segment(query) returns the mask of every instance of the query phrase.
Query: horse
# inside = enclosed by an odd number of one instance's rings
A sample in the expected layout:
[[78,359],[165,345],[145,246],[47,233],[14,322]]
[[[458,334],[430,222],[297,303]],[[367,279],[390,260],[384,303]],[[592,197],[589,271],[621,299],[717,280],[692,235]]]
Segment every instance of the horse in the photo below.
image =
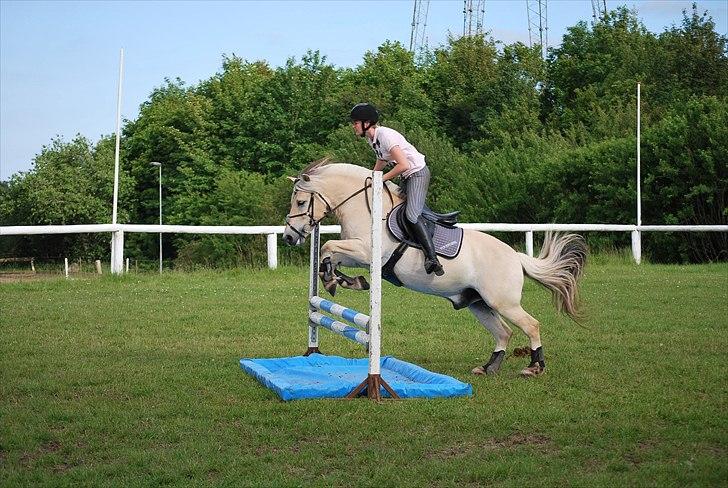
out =
[[[575,234],[557,234],[547,233],[539,256],[535,258],[519,252],[491,235],[464,228],[460,253],[454,259],[440,259],[446,274],[439,276],[424,271],[424,253],[418,249],[408,247],[394,267],[394,272],[403,286],[414,291],[447,298],[456,310],[467,307],[477,319],[495,338],[495,346],[488,362],[471,370],[472,374],[496,374],[500,369],[512,332],[506,320],[518,327],[529,338],[531,362],[519,373],[524,377],[533,377],[543,373],[546,365],[540,335],[540,323],[522,308],[521,302],[525,274],[551,291],[556,308],[576,321],[581,315],[578,300],[578,285],[586,263],[587,249],[583,237]],[[319,274],[327,291],[333,295],[337,285],[347,288],[366,289],[368,285],[363,277],[352,279],[338,270],[339,266],[369,269],[371,258],[370,184],[372,171],[364,167],[322,159],[309,164],[297,177],[288,177],[294,182],[289,213],[286,217],[283,239],[287,245],[302,245],[315,226],[327,216],[334,215],[341,227],[340,239],[328,240],[320,249],[321,268]],[[383,215],[387,214],[406,198],[395,184],[387,181],[384,188]],[[382,231],[382,262],[386,263],[400,244],[387,230]]]

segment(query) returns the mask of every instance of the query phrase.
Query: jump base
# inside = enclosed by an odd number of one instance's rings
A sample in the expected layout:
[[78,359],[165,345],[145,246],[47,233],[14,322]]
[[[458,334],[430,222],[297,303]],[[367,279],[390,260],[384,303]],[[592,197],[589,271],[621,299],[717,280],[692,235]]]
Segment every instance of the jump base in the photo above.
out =
[[346,398],[364,394],[370,398],[430,398],[468,396],[472,395],[472,386],[448,376],[429,371],[419,366],[386,355],[380,359],[381,371],[380,378],[371,378],[368,373],[368,359],[354,359],[316,354],[306,356],[297,356],[285,358],[255,359],[240,359],[240,366],[247,373],[254,377],[265,386],[271,389],[284,401],[300,399],[333,398]]

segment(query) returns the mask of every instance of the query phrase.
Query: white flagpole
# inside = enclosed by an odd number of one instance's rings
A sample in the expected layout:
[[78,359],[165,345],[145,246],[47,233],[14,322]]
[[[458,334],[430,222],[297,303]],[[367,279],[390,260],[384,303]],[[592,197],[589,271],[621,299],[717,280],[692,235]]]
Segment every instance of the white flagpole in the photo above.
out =
[[[120,60],[117,103],[116,138],[113,198],[112,224],[116,226],[117,222],[118,191],[119,187],[120,131],[122,86],[123,78],[123,47],[120,51]],[[112,233],[111,246],[111,271],[114,275],[123,273],[123,231],[116,231]]]
[[641,211],[641,152],[640,154],[641,146],[641,97],[640,82],[637,85],[637,176],[636,174],[637,182],[637,225],[642,226]]
[[637,83],[637,143],[637,157],[636,186],[637,192],[636,213],[637,229],[632,232],[632,251],[634,259],[637,265],[641,263],[641,231],[637,230],[642,225],[641,212],[641,151],[641,100],[640,83]]
[[122,94],[123,68],[124,52],[122,47],[120,53],[119,76],[118,86],[117,105],[116,136],[115,157],[114,183],[113,192],[113,201],[112,224],[117,224],[117,218],[118,193],[119,181],[119,168],[120,148],[121,102]]

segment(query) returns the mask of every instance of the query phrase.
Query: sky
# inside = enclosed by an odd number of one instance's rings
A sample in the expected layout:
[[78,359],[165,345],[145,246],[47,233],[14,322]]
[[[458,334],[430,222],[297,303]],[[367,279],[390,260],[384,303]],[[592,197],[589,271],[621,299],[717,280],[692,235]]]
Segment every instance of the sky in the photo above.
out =
[[[0,181],[6,181],[14,174],[31,170],[34,157],[57,136],[68,142],[78,133],[93,141],[115,132],[120,49],[124,48],[124,73],[121,118],[133,121],[138,115],[138,109],[156,87],[163,86],[165,78],[180,78],[189,86],[209,78],[221,70],[223,56],[234,54],[249,61],[264,60],[273,66],[282,66],[290,56],[299,59],[308,50],[318,50],[336,67],[358,67],[367,51],[375,51],[385,40],[398,41],[409,48],[414,0],[222,1],[22,1],[0,0]],[[529,42],[526,0],[485,0],[485,30],[503,43]],[[623,5],[636,10],[642,23],[655,34],[682,22],[682,9],[691,10],[692,0],[606,1],[607,10]],[[427,19],[426,34],[430,47],[445,44],[448,35],[463,34],[463,0],[431,0]],[[557,46],[567,29],[580,21],[592,21],[591,0],[548,0],[548,45]],[[728,0],[696,0],[699,12],[707,11],[714,19],[718,33],[728,34]]]

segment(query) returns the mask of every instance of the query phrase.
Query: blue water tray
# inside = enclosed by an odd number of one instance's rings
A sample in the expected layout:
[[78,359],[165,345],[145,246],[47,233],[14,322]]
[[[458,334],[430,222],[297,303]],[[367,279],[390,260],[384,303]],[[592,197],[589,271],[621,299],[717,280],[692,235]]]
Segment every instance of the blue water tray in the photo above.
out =
[[[368,358],[354,359],[316,354],[307,356],[299,356],[284,358],[256,359],[240,359],[240,365],[243,370],[274,391],[285,401],[299,399],[330,398],[344,398],[368,376]],[[380,358],[381,376],[392,388],[400,398],[428,398],[468,396],[472,395],[472,386],[448,376],[432,372],[413,364],[388,356]],[[382,388],[382,397],[391,396]]]

